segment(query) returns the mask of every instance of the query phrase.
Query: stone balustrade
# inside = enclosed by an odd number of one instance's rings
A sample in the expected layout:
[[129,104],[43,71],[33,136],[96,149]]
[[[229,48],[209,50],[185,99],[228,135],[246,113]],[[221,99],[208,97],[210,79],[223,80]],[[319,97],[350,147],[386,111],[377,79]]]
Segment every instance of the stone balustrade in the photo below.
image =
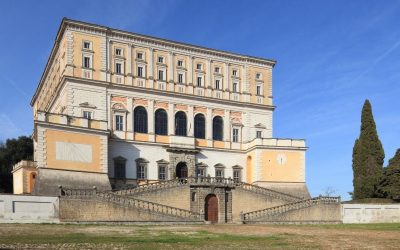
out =
[[107,130],[107,122],[105,121],[100,120],[88,119],[81,117],[75,117],[69,116],[62,114],[57,114],[42,112],[38,112],[35,119],[40,122],[46,122],[56,124],[73,126],[78,127],[95,129],[102,130]]

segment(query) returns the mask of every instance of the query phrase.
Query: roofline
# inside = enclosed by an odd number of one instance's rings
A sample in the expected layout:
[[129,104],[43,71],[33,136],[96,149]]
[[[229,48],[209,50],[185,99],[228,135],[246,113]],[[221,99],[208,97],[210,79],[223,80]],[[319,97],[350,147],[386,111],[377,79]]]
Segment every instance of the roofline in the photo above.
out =
[[39,91],[42,85],[42,81],[48,70],[49,63],[52,61],[55,52],[59,45],[59,41],[64,32],[64,31],[68,24],[82,25],[87,26],[91,26],[92,28],[104,30],[102,31],[106,32],[110,32],[121,33],[126,35],[135,36],[139,38],[143,38],[152,40],[158,42],[163,43],[176,44],[190,48],[203,50],[211,52],[221,53],[229,56],[238,57],[245,60],[253,60],[260,61],[264,63],[268,64],[273,67],[276,65],[277,61],[272,59],[268,59],[259,57],[236,53],[228,51],[214,49],[202,46],[195,45],[182,42],[175,41],[137,33],[126,31],[121,30],[105,26],[82,21],[75,20],[64,17],[60,25],[49,57],[48,58],[46,65],[34,94],[31,100],[30,104],[32,107],[36,99]]

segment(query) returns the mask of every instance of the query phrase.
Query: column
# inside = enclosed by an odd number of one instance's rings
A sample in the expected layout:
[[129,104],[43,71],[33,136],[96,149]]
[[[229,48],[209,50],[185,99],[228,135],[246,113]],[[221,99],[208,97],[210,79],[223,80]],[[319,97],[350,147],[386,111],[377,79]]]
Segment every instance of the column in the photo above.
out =
[[188,105],[188,115],[187,120],[188,118],[188,125],[187,123],[188,129],[188,135],[189,137],[193,137],[194,135],[194,123],[193,125],[194,117],[194,107],[192,105]]
[[173,103],[169,103],[168,110],[168,135],[173,135],[175,134],[174,127],[175,127],[174,124],[175,119],[174,112],[174,105]]

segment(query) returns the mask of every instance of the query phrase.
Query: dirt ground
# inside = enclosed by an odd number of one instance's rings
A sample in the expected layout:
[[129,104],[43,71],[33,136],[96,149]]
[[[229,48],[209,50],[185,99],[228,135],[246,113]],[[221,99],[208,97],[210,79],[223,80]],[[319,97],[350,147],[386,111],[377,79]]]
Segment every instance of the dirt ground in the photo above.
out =
[[136,249],[140,248],[147,249],[264,249],[268,248],[289,249],[400,249],[400,224],[341,225],[205,225],[169,225],[151,226],[117,225],[39,224],[0,224],[0,248],[5,249],[9,248],[14,249]]

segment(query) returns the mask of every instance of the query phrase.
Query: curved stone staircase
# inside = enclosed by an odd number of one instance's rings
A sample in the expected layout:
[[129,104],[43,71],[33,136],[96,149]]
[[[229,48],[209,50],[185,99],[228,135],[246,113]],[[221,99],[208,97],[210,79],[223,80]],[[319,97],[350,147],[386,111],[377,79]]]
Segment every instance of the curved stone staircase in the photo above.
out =
[[340,204],[340,197],[326,197],[320,196],[312,199],[302,200],[282,205],[264,209],[250,212],[242,214],[242,222],[245,223],[259,221],[265,221],[263,222],[272,221],[278,216],[288,212],[302,209],[307,208],[321,204]]

